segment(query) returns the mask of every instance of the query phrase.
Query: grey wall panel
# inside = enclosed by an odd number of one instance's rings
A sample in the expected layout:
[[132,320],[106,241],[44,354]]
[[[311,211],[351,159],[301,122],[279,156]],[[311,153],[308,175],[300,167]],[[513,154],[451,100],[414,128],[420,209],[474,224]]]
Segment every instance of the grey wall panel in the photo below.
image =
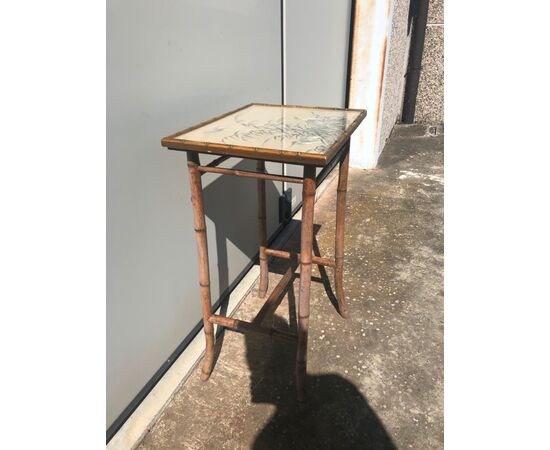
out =
[[[345,107],[348,42],[350,30],[351,0],[285,0],[285,25],[286,43],[285,47],[286,103],[291,104],[314,106]],[[303,169],[299,166],[287,165],[285,170],[288,175],[302,176]],[[301,191],[298,186],[293,185],[293,208],[301,201]]]
[[[112,0],[107,3],[107,345],[107,425],[111,424],[201,318],[195,245],[185,154],[161,149],[160,137],[252,101],[280,102],[280,0],[208,0],[155,2],[140,0]],[[212,282],[214,300],[234,281],[257,251],[255,181],[206,175],[204,181]],[[268,183],[269,228],[272,232],[278,224],[276,205],[281,183]],[[238,167],[247,167],[247,162],[240,162]],[[280,164],[269,169],[276,172]]]
[[291,104],[299,104],[315,106],[344,107],[345,101],[346,74],[351,0],[286,0],[286,46],[285,50],[286,72],[286,103]]

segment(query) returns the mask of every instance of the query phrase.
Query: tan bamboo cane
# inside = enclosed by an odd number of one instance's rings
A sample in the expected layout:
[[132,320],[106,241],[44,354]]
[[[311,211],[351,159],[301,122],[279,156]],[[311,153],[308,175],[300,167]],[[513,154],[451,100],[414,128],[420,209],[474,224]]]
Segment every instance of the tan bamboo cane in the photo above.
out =
[[[265,253],[269,256],[273,256],[278,258],[287,259],[291,260],[295,258],[300,260],[300,254],[298,253],[275,249],[267,248]],[[327,258],[320,257],[313,255],[312,258],[312,262],[315,264],[330,267],[335,267],[335,262]]]
[[211,167],[216,167],[221,164],[225,161],[230,158],[230,155],[224,155],[217,158],[205,166],[203,167],[213,168]]
[[[258,215],[259,237],[259,254],[260,272],[259,293],[259,297],[263,299],[265,297],[268,287],[268,258],[266,252],[267,241],[266,220],[266,202],[265,179],[257,179]],[[265,162],[262,160],[258,160],[257,163],[256,168],[259,173],[265,173]]]
[[343,285],[344,255],[345,219],[346,200],[349,163],[349,148],[345,153],[340,161],[339,168],[339,174],[337,192],[336,223],[335,244],[335,284],[336,294],[340,315],[346,319],[349,317],[345,300]]
[[214,358],[214,348],[215,340],[213,324],[208,320],[212,313],[210,289],[209,267],[207,241],[206,227],[201,179],[198,169],[200,163],[198,154],[195,152],[188,151],[187,154],[191,193],[194,217],[194,224],[199,264],[199,280],[201,295],[202,310],[206,347],[204,360],[201,375],[201,380],[205,381],[209,378],[212,371]]
[[254,319],[253,323],[261,324],[267,316],[272,318],[275,311],[282,301],[285,292],[293,280],[294,274],[298,264],[296,259],[292,259],[290,264],[279,282],[272,291],[267,299]]
[[264,327],[257,324],[241,320],[214,314],[215,315],[210,316],[209,321],[211,322],[233,330],[239,332],[244,333],[250,331],[275,337],[280,338],[294,342],[296,341],[296,336],[295,334],[273,328]]
[[201,172],[212,173],[225,174],[248,178],[277,181],[283,181],[285,182],[301,184],[303,181],[301,178],[297,177],[286,176],[270,174],[264,171],[264,173],[257,173],[259,172],[241,170],[206,166],[201,166],[197,169]]
[[305,397],[305,382],[307,366],[307,347],[310,307],[310,293],[312,264],[313,224],[315,192],[316,188],[315,175],[315,166],[304,166],[304,179],[302,197],[301,241],[300,262],[300,286],[298,308],[298,339],[296,359],[296,381],[298,401],[304,401]]

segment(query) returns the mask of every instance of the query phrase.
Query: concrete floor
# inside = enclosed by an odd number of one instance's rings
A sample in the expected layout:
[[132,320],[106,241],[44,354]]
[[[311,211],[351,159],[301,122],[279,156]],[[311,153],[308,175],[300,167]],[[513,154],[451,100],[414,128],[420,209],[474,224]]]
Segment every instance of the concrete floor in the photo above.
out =
[[[350,317],[347,321],[340,317],[333,306],[333,293],[325,289],[327,277],[332,281],[332,270],[321,271],[315,265],[310,322],[307,392],[308,400],[302,407],[296,404],[294,380],[294,344],[256,335],[245,335],[227,331],[218,339],[219,356],[210,381],[200,382],[198,367],[176,394],[155,425],[141,443],[139,449],[443,449],[443,136],[426,137],[422,128],[400,127],[395,130],[383,153],[377,169],[370,171],[351,169],[348,190],[345,285]],[[333,256],[336,186],[334,181],[315,206],[316,243],[321,254],[328,257]],[[298,274],[272,320],[275,327],[295,330],[295,311],[299,283]],[[256,286],[239,308],[235,317],[251,321],[261,306]],[[279,260],[271,263],[270,290],[276,285],[288,262]],[[287,245],[291,249],[299,248],[296,232]]]

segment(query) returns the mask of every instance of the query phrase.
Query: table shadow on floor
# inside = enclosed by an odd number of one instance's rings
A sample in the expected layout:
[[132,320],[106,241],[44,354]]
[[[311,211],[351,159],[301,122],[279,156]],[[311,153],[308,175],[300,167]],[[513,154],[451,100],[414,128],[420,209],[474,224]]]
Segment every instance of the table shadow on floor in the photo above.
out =
[[[275,411],[266,424],[257,432],[252,448],[260,450],[273,449],[397,449],[382,422],[365,398],[353,383],[336,373],[307,375],[307,400],[303,403],[297,403],[294,379],[294,364],[296,347],[294,343],[248,333],[245,335],[247,360],[250,370],[250,386],[252,403],[267,403],[275,406]],[[275,328],[289,331],[295,327],[276,314],[272,319]],[[296,300],[291,294],[291,302]]]

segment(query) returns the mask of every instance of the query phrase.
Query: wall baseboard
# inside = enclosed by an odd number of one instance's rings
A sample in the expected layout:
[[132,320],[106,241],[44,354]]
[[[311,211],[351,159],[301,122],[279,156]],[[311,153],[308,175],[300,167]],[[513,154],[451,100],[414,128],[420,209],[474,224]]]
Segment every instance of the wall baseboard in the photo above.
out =
[[[107,450],[128,450],[135,449],[148,431],[154,424],[179,388],[187,379],[204,354],[204,332],[202,328],[164,375],[113,437],[107,445]],[[227,314],[231,315],[248,294],[259,276],[259,266],[254,265],[230,294],[227,306]],[[219,313],[220,307],[215,312]]]

